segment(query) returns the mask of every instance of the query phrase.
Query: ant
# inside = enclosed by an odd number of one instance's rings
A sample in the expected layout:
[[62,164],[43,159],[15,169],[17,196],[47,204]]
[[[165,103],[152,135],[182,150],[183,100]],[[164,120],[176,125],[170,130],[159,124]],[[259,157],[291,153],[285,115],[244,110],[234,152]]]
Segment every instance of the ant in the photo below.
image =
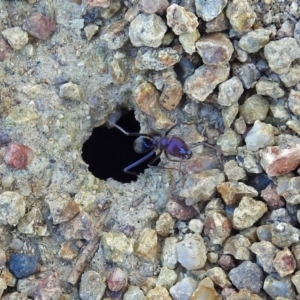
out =
[[[144,157],[126,167],[123,172],[130,174],[137,175],[136,173],[129,170],[135,167],[143,162],[152,156],[158,149],[159,151],[153,159],[149,162],[148,167],[154,167],[152,164],[159,158],[163,151],[167,159],[171,161],[180,162],[183,160],[189,160],[192,156],[192,152],[190,148],[180,137],[176,136],[168,137],[168,135],[178,124],[174,125],[166,131],[164,135],[159,133],[155,134],[135,133],[131,133],[126,131],[122,128],[114,123],[110,122],[108,123],[113,126],[119,130],[123,133],[128,136],[135,136],[139,137],[134,141],[134,150],[138,153],[147,153]],[[174,156],[180,160],[170,159],[169,155]]]

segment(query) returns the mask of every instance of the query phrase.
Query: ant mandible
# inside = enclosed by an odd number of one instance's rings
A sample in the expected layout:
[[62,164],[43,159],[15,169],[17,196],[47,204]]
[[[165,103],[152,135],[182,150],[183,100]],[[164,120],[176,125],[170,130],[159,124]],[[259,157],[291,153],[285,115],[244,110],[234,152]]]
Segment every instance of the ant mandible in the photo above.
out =
[[[158,149],[159,151],[153,159],[149,162],[148,166],[153,168],[152,164],[159,158],[163,151],[167,159],[171,161],[180,162],[183,160],[189,160],[192,156],[192,152],[189,146],[182,139],[177,136],[168,137],[168,134],[179,124],[176,124],[167,130],[164,135],[158,133],[156,134],[134,133],[127,132],[122,128],[115,123],[109,122],[110,125],[116,128],[126,135],[129,136],[135,136],[139,137],[134,141],[134,150],[138,153],[144,153],[149,152],[144,157],[124,168],[124,172],[129,174],[136,175],[136,173],[129,170],[135,167],[143,162],[152,156]],[[169,155],[173,156],[179,159],[179,160],[170,159]]]

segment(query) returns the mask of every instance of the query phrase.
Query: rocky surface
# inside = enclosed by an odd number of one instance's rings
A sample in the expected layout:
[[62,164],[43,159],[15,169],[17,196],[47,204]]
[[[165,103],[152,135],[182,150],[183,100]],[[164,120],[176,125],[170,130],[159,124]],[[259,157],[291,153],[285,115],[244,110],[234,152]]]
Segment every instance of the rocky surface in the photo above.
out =
[[[0,4],[0,218],[0,298],[5,300],[50,299],[123,299],[127,300],[162,299],[194,300],[199,299],[299,299],[300,287],[300,170],[300,119],[300,4],[296,1],[282,1],[218,0],[214,1],[82,0],[61,1],[3,0]],[[133,111],[143,133],[165,132],[176,124],[167,137],[178,136],[191,147],[192,157],[186,161],[177,161],[183,151],[168,148],[169,156],[161,155],[160,168],[148,168],[131,182],[123,183],[111,178],[96,178],[82,156],[83,146],[97,126],[107,129],[124,116],[124,111]],[[114,170],[114,149],[108,149],[109,161],[97,156],[103,167],[109,163]],[[120,144],[117,156],[129,155]],[[100,141],[102,149],[108,146],[108,138]]]

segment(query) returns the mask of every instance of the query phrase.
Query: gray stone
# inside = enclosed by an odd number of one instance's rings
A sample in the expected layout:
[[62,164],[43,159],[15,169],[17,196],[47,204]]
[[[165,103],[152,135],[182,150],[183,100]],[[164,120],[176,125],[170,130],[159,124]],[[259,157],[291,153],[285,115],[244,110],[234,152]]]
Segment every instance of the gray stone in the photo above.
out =
[[223,106],[230,106],[238,102],[238,101],[240,97],[243,93],[244,91],[242,83],[239,79],[238,77],[234,76],[228,80],[224,82],[223,82],[219,85],[218,104],[219,104]]
[[251,31],[242,36],[238,44],[240,48],[249,53],[255,53],[257,52],[266,45],[269,41],[269,37],[271,33],[269,30],[263,29],[258,29]]
[[197,285],[197,281],[190,277],[186,277],[181,280],[182,281],[177,282],[174,286],[170,288],[170,293],[174,300],[190,300],[191,297],[193,293],[196,289],[198,284]]
[[196,8],[196,12],[199,17],[205,21],[209,21],[217,17],[222,11],[227,4],[228,0],[216,0],[218,1],[211,0],[207,1],[203,0],[196,0],[195,2]]

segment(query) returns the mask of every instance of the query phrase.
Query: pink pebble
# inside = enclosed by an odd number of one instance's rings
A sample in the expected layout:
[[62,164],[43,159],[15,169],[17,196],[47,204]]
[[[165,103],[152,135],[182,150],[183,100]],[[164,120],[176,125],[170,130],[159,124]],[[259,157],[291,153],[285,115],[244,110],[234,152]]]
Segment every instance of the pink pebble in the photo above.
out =
[[33,158],[33,153],[32,149],[26,146],[15,143],[11,142],[13,143],[8,144],[8,145],[5,150],[4,159],[5,163],[10,166],[20,170],[26,168],[28,164],[30,164]]

